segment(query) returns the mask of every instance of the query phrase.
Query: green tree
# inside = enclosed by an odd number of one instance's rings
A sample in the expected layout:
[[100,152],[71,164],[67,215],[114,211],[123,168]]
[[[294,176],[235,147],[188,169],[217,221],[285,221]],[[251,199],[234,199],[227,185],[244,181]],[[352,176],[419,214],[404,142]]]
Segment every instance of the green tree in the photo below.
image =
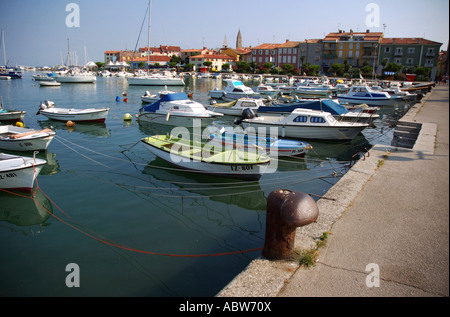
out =
[[294,66],[291,64],[284,64],[283,67],[284,71],[286,71],[288,73],[292,73],[294,69]]
[[364,66],[361,69],[362,74],[365,76],[366,76],[370,75],[373,71],[373,67],[372,67],[368,65]]
[[222,65],[222,70],[227,71],[230,69],[231,65],[228,63],[226,63]]
[[263,66],[262,64],[263,68],[267,69],[271,69],[274,65],[274,64],[270,62],[266,62],[268,63],[264,63]]
[[401,70],[402,66],[398,64],[394,63],[389,63],[384,69],[385,71],[394,72],[396,73]]
[[345,68],[343,64],[335,63],[337,64],[332,64],[331,67],[332,72],[336,73],[337,76],[342,76],[345,70]]
[[251,71],[251,67],[249,63],[244,61],[242,61],[237,63],[237,71],[242,73],[246,73]]

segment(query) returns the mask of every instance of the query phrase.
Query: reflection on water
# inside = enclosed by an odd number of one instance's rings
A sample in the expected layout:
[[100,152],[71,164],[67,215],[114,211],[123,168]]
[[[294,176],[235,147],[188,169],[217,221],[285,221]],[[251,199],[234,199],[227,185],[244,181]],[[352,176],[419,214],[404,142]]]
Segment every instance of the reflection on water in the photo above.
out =
[[[0,222],[5,222],[20,227],[31,227],[27,230],[16,228],[10,230],[21,231],[24,235],[33,234],[36,232],[42,232],[44,227],[50,225],[47,221],[53,211],[52,205],[48,199],[38,190],[31,194],[18,196],[13,193],[9,193],[0,191]],[[38,226],[38,229],[33,229],[34,226]]]

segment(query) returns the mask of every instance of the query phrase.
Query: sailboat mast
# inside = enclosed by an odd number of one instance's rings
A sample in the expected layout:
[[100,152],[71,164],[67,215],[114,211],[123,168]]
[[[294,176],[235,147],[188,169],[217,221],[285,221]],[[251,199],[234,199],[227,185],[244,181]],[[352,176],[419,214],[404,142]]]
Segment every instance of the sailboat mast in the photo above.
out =
[[4,35],[4,31],[3,28],[1,32],[2,42],[3,51],[4,61],[4,65],[6,68],[6,53],[5,44]]
[[70,69],[70,42],[68,38],[68,66]]
[[151,23],[151,0],[149,0],[149,9],[148,26],[148,45],[147,60],[147,64],[148,74],[149,72],[150,66],[149,62],[150,52],[150,41]]

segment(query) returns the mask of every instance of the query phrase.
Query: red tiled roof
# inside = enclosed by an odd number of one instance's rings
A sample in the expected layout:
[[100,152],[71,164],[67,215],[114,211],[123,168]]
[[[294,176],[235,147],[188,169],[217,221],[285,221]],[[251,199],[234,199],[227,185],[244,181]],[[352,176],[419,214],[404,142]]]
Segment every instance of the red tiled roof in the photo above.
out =
[[[170,62],[171,58],[172,57],[167,56],[151,55],[150,54],[149,59],[152,62]],[[134,62],[146,62],[147,60],[147,56],[143,57],[137,57],[131,60]]]
[[267,49],[274,49],[279,47],[283,44],[266,43],[262,44],[258,46],[252,48],[252,50]]
[[417,44],[421,45],[442,44],[442,43],[435,42],[430,40],[428,40],[421,38],[384,38],[381,40],[381,44]]

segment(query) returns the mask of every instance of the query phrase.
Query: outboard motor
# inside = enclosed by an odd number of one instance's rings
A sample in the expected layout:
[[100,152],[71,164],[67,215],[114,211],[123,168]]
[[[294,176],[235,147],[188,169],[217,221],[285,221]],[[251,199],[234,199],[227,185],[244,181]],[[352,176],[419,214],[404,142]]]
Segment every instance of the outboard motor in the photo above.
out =
[[241,117],[235,120],[234,123],[236,125],[240,125],[244,119],[252,119],[256,117],[257,116],[253,111],[251,108],[245,108],[242,112],[242,113]]

